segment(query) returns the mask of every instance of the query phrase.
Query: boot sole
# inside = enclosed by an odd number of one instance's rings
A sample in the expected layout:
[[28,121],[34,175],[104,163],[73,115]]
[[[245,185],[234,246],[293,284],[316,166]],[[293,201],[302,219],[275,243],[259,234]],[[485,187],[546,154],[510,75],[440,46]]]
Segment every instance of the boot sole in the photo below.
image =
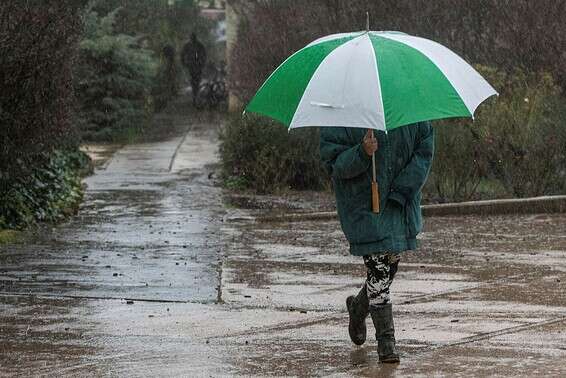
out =
[[388,357],[380,358],[379,357],[379,361],[382,363],[400,363],[400,359],[399,356],[386,356]]

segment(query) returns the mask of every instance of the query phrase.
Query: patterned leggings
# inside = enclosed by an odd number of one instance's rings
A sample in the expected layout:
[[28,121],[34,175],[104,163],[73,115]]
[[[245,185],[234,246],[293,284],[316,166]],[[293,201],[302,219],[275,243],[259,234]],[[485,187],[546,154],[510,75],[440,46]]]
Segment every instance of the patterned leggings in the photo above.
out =
[[398,255],[386,253],[387,254],[373,255],[369,255],[363,256],[364,262],[367,269],[367,278],[366,282],[369,305],[371,307],[387,304],[390,300],[390,295],[389,288],[398,269],[398,264],[400,259]]

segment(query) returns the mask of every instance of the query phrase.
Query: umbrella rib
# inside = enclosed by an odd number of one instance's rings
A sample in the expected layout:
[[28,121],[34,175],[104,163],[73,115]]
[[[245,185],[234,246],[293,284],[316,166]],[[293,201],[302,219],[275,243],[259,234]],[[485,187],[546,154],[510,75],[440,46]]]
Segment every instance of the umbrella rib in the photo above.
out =
[[[319,65],[313,73],[310,78],[306,86],[298,103],[292,118],[289,124],[289,133],[292,128],[300,108],[311,84],[316,76],[318,71],[323,67],[326,60],[340,49],[347,45],[353,43],[361,37],[363,37],[365,33],[361,33],[363,34],[358,35],[347,41],[335,49],[322,60]],[[341,99],[341,103],[337,105],[324,102],[320,101],[309,101],[310,105],[314,105],[319,106],[324,108],[335,109],[345,109],[344,100],[343,96]],[[343,89],[345,85],[345,79],[342,84]],[[311,47],[314,45],[310,45]]]
[[[383,93],[381,85],[381,81],[379,73],[379,68],[377,58],[377,53],[373,47],[373,45],[371,42],[371,38],[369,33],[368,32],[367,36],[368,40],[369,38],[370,46],[372,46],[372,55],[374,60],[375,72],[376,73],[378,86],[379,86],[378,91],[381,95],[379,96],[379,100],[380,104],[379,104],[378,108],[380,108],[382,112],[382,116],[383,128],[386,134],[387,132],[387,126],[385,116],[385,110],[383,100]],[[375,125],[377,130],[377,125]]]

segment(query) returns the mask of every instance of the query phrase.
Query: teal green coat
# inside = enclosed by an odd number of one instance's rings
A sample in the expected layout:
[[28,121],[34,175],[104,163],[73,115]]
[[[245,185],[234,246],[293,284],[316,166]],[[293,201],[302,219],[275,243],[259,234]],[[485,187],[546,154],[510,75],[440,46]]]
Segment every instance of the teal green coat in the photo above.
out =
[[420,208],[421,190],[427,178],[432,162],[434,147],[434,132],[428,121],[393,129],[386,134],[380,131],[375,134],[378,141],[378,149],[376,153],[377,179],[379,187],[381,212],[376,214],[371,211],[371,188],[372,170],[371,157],[366,154],[361,144],[367,130],[359,128],[331,127],[320,128],[320,150],[321,158],[331,176],[336,197],[337,208],[341,226],[350,245],[351,254],[359,256],[387,252],[396,253],[416,248],[416,237],[422,228],[422,217]]

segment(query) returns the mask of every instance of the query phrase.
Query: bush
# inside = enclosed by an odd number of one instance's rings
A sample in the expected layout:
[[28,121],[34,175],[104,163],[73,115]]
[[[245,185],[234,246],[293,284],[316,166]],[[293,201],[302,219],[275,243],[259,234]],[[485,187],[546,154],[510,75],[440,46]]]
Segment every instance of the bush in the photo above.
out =
[[123,34],[114,34],[114,24],[118,9],[101,18],[95,11],[88,10],[85,16],[85,36],[80,45],[80,64],[78,70],[77,94],[80,105],[79,124],[84,138],[90,140],[110,140],[119,135],[127,134],[129,130],[141,130],[147,123],[153,113],[152,100],[150,94],[156,74],[157,64],[151,51],[141,48],[137,38]]
[[44,164],[51,150],[76,144],[74,129],[72,121],[73,95],[73,73],[72,68],[76,61],[77,42],[82,29],[79,1],[65,0],[51,0],[41,1],[24,0],[0,2],[0,113],[0,193],[8,190],[13,181],[25,179],[36,166]]
[[77,150],[61,150],[45,155],[42,160],[47,162],[43,165],[34,167],[29,176],[12,182],[9,189],[0,193],[0,229],[23,229],[39,221],[56,222],[73,213],[82,199],[83,192],[81,182],[81,177],[90,167],[90,160],[87,155]]
[[482,109],[477,116],[480,142],[484,148],[484,154],[489,160],[485,162],[488,177],[497,179],[505,189],[508,195],[520,197],[563,193],[566,189],[566,181],[564,177],[566,161],[566,104],[560,88],[549,73],[528,73],[518,70],[508,74],[496,71],[484,72],[491,82],[501,89],[500,99]]
[[229,121],[223,130],[221,136],[220,154],[222,162],[223,176],[227,185],[234,188],[251,188],[261,193],[270,192],[285,188],[300,189],[312,188],[319,189],[323,187],[327,181],[327,176],[320,162],[319,151],[318,130],[313,128],[291,130],[290,134],[286,127],[262,117],[246,116],[244,118],[236,117]]
[[51,221],[59,219],[78,203],[81,195],[80,171],[88,162],[88,158],[78,151],[78,141],[73,122],[73,67],[76,63],[77,45],[82,30],[81,13],[82,1],[66,0],[47,0],[43,1],[23,0],[0,2],[0,81],[0,192],[0,228],[23,228],[39,220]]
[[[566,163],[566,106],[560,88],[548,73],[526,73],[521,70],[508,73],[480,66],[479,70],[500,92],[500,97],[481,106],[473,123],[469,120],[448,120],[436,122],[436,156],[427,188],[428,197],[444,200],[463,200],[476,198],[513,196],[520,197],[565,193],[566,189],[565,171]],[[482,189],[488,192],[478,193]]]
[[432,169],[424,190],[426,200],[435,202],[458,201],[475,199],[477,192],[485,173],[483,164],[486,159],[482,154],[482,149],[480,143],[474,136],[472,129],[475,126],[466,121],[440,121],[434,123],[435,135],[435,154]]
[[[431,175],[425,188],[425,198],[429,201],[439,202],[508,197],[521,197],[566,193],[566,104],[560,88],[548,73],[533,74],[519,70],[509,73],[483,66],[476,66],[482,75],[500,91],[500,96],[489,100],[480,107],[473,122],[469,118],[435,121],[436,151]],[[251,187],[261,192],[272,191],[280,187],[305,188],[319,188],[324,185],[324,175],[318,160],[318,137],[315,129],[308,130],[302,129],[294,130],[288,135],[285,126],[261,118],[249,118],[231,121],[224,134],[221,155],[229,185],[240,187]],[[292,175],[301,172],[300,179]]]
[[98,0],[92,9],[101,14],[107,14],[114,10],[117,12],[113,28],[115,34],[120,34],[137,36],[143,40],[144,46],[153,52],[158,61],[158,77],[152,89],[156,112],[162,110],[174,98],[178,95],[180,85],[183,81],[183,69],[178,58],[183,45],[188,39],[191,32],[195,32],[207,47],[209,51],[214,45],[211,33],[212,22],[200,15],[200,8],[196,0]]
[[[485,64],[479,69],[492,85],[500,91],[500,97],[481,106],[473,124],[468,120],[448,120],[435,122],[437,146],[433,170],[425,193],[430,200],[447,201],[510,196],[526,196],[562,193],[566,191],[565,168],[565,101],[560,89],[566,88],[566,75],[560,55],[566,40],[565,25],[559,17],[566,9],[566,0],[543,0],[535,5],[529,0],[517,0],[511,8],[507,2],[496,0],[445,0],[353,1],[313,0],[299,9],[292,1],[266,0],[252,0],[232,3],[241,20],[237,43],[231,51],[229,88],[245,104],[272,71],[288,56],[316,38],[327,34],[365,29],[365,10],[371,13],[371,29],[376,30],[398,30],[432,39],[444,44],[471,62]],[[318,175],[317,168],[305,175]],[[264,162],[267,166],[278,167],[273,163]],[[249,163],[238,162],[243,166]]]
[[295,2],[278,0],[232,1],[233,7],[240,17],[237,43],[231,51],[229,85],[231,89],[244,103],[248,101],[267,76],[289,55],[320,36],[334,33],[364,30],[366,25],[366,10],[371,14],[370,24],[371,30],[397,30],[435,40],[449,47],[469,61],[509,71],[517,67],[530,72],[544,71],[551,73],[561,87],[566,89],[566,71],[563,67],[563,53],[566,42],[566,24],[561,20],[566,11],[566,0],[514,0],[511,7],[509,1],[493,0],[370,0],[339,1],[335,0],[314,0],[303,2],[299,8]]

